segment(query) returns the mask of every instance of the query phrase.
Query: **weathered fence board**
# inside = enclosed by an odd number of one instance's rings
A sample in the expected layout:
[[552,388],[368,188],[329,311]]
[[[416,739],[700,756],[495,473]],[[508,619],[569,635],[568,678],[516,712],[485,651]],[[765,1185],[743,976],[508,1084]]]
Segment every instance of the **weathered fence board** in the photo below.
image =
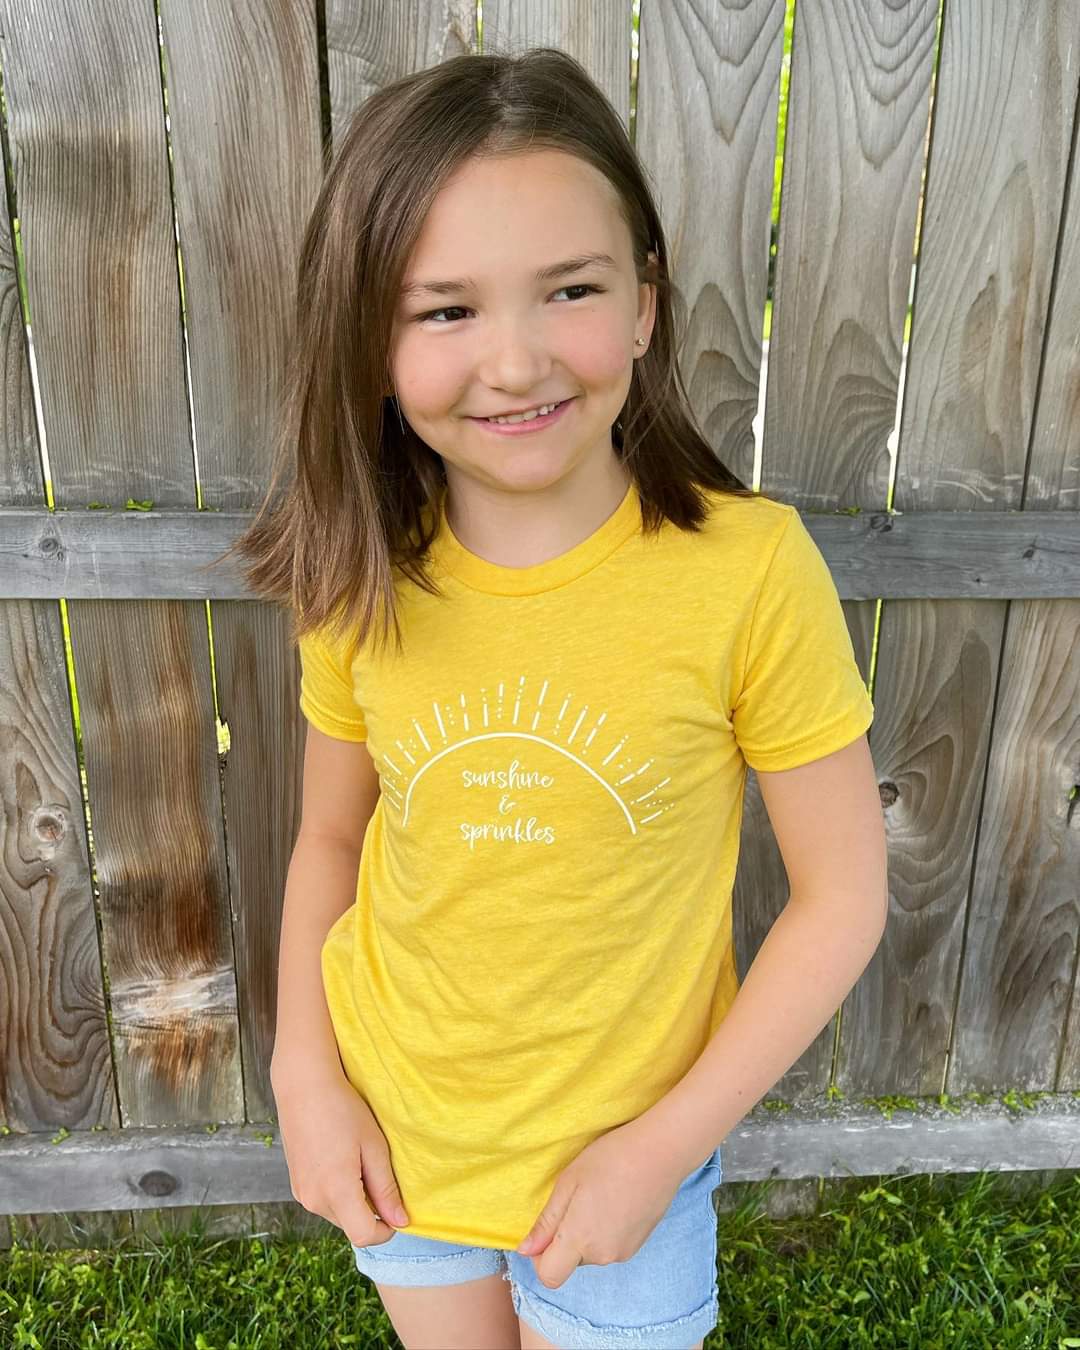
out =
[[[856,993],[856,1006],[870,1018],[864,1069],[842,1064],[840,1081],[903,1092],[1055,1088],[1068,992],[1075,975],[1080,833],[1064,830],[1066,758],[1075,783],[1080,683],[1074,601],[1019,610],[1009,603],[891,601],[883,606],[878,659],[890,739],[879,747],[878,769],[898,790],[885,815],[896,861],[888,935]],[[1077,99],[1080,8],[1044,0],[1024,7],[959,0],[946,5],[899,452],[895,505],[904,511],[962,509],[981,515],[1024,506],[1025,475],[1035,464],[1044,483],[1063,470],[1031,443]],[[883,1045],[903,1051],[890,1059]]]
[[[897,1110],[891,1117],[860,1104],[834,1103],[823,1111],[817,1104],[796,1103],[780,1114],[758,1106],[731,1131],[724,1143],[724,1184],[769,1180],[794,1185],[807,1179],[946,1172],[1066,1170],[1080,1166],[1080,1103],[1064,1098],[1047,1103],[1040,1111],[1012,1111],[999,1104],[958,1103],[951,1107],[929,1105],[913,1113]],[[85,1132],[54,1145],[37,1136],[0,1140],[0,1188],[16,1213],[30,1207],[63,1210],[75,1199],[83,1211],[122,1206],[150,1210],[188,1206],[280,1202],[291,1194],[282,1146],[254,1126],[223,1126],[213,1132],[194,1126],[171,1129]]]
[[[72,739],[60,617],[56,606],[43,602],[16,602],[0,599],[0,781],[6,829],[16,834],[0,851],[0,1082],[0,1126],[13,1131],[39,1129],[57,1097],[71,1096],[73,1119],[96,1118],[109,1107],[99,1099],[109,1074],[79,1085],[70,1066],[109,1055],[105,1000],[90,893],[79,771]],[[41,477],[29,355],[19,297],[12,227],[6,211],[0,211],[0,384],[0,508],[28,507],[41,500]],[[61,1011],[49,1002],[46,991],[57,970],[71,998]],[[10,1247],[13,1235],[4,1210],[5,1188],[0,1185],[0,1248]],[[79,973],[79,987],[62,972],[65,962]]]
[[[966,511],[891,512],[856,509],[855,513],[802,512],[802,519],[831,569],[840,596],[845,599],[896,598],[1080,598],[1080,513],[1062,510],[977,513]],[[254,599],[234,558],[217,561],[251,519],[250,512],[150,510],[69,512],[0,507],[0,594],[21,598],[144,599]]]
[[[890,461],[888,443],[894,424],[902,370],[904,326],[928,122],[938,6],[935,0],[868,11],[847,0],[840,5],[796,7],[762,449],[761,488],[807,510],[825,510],[850,503],[870,512],[887,506]],[[879,1042],[879,1020],[851,996],[775,1089],[786,1100],[821,1096],[831,1085],[838,1053],[845,1067],[834,1075],[845,1091],[866,1090],[875,1055],[887,1074],[897,1049]],[[756,952],[789,895],[786,872],[762,801],[755,773],[748,776],[740,867],[735,903],[742,912],[746,956]],[[844,609],[857,661],[871,689],[876,600],[844,601]],[[875,692],[876,719],[868,737],[880,771],[881,697]]]
[[[6,1],[3,7],[9,133],[51,477],[57,504],[134,498],[187,509],[196,506],[179,306],[176,246],[163,114],[159,48],[153,10],[138,0],[79,0],[65,6],[62,23],[49,9]],[[237,1009],[205,612],[202,604],[71,600],[67,612],[80,706],[107,991],[112,1006],[115,1077],[106,1058],[71,1060],[51,1076],[50,1099],[24,1127],[85,1129],[100,1125],[168,1123],[195,1118],[243,1119]],[[78,954],[55,947],[37,956],[57,968],[35,1005],[22,971],[9,999],[39,1018],[62,1023],[67,1000],[86,997],[71,986]],[[91,888],[83,884],[81,904],[92,906]]]
[[[982,802],[950,1076],[952,1087],[1080,1090],[1080,796],[1080,645],[1080,597],[1063,603],[1021,597],[1008,603],[992,742]],[[988,293],[1001,289],[1008,302],[980,318],[1007,328],[986,354],[986,386],[1002,383],[1028,447],[1022,466],[1022,490],[1009,480],[994,504],[1022,505],[1024,514],[1054,510],[1080,521],[1080,186],[1077,161],[1080,12],[1062,5],[1045,12],[1046,57],[1032,68],[1029,52],[1014,67],[1016,117],[1027,122],[1015,130],[1008,110],[994,110],[1018,141],[1011,180],[995,171],[996,211],[986,219],[988,233],[1007,220],[1014,242],[1003,264],[981,281]],[[1054,173],[1063,172],[1071,150],[1073,158],[1067,197],[1057,222]],[[998,446],[1012,431],[993,402],[984,414]],[[1018,31],[1004,34],[1005,41],[1021,41]],[[1005,370],[1023,352],[1018,370]],[[1040,93],[1031,99],[1024,84]]]
[[[300,239],[321,182],[323,136],[315,5],[276,0],[261,6],[163,5],[162,26],[167,60],[175,206],[183,255],[192,403],[202,502],[219,510],[251,509],[259,504],[267,487],[279,388],[284,372]],[[297,662],[288,645],[288,618],[278,607],[223,598],[211,608],[219,716],[228,733],[229,750],[221,757],[221,790],[232,914],[244,1101],[229,1119],[266,1120],[277,1115],[268,1077],[276,1013],[276,974],[281,908],[288,864],[299,825],[303,730],[297,711]],[[236,1213],[236,1221],[264,1228],[273,1216]]]

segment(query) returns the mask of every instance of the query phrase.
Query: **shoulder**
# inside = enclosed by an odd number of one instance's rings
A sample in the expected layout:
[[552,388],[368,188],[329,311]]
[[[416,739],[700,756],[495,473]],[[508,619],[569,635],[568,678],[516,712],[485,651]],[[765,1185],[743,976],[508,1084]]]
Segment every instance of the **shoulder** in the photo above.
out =
[[755,535],[776,538],[793,516],[798,516],[798,511],[792,506],[757,493],[749,497],[707,487],[701,491],[710,508],[709,525],[714,529],[750,531]]
[[733,570],[751,584],[761,579],[781,540],[791,530],[793,523],[802,524],[798,511],[793,506],[756,494],[752,497],[733,494],[717,489],[708,488],[701,490],[709,508],[707,518],[698,531],[684,531],[672,526],[673,533],[680,536],[684,546],[698,557],[698,562],[708,566],[714,563],[726,571]]

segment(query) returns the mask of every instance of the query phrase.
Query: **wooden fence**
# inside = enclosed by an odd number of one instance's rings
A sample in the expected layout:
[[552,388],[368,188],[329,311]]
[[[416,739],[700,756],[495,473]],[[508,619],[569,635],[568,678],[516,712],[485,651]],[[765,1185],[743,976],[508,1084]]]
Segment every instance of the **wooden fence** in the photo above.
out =
[[[583,61],[626,120],[657,190],[690,320],[682,361],[696,414],[719,455],[744,479],[799,507],[834,573],[877,714],[870,736],[890,843],[891,916],[884,942],[838,1015],[770,1095],[726,1140],[725,1182],[1080,1166],[1080,174],[1076,162],[1080,5],[1062,0],[801,0],[795,17],[767,379],[762,380],[779,84],[784,66],[785,0],[643,0],[637,47],[627,0],[487,0],[482,17],[464,0],[267,0],[259,6],[160,0],[161,47],[153,0],[0,0],[7,211],[0,211],[3,458],[0,506],[0,1197],[0,1240],[93,1241],[181,1220],[205,1204],[218,1231],[264,1229],[294,1215],[269,1082],[280,905],[298,814],[304,724],[283,619],[222,570],[199,573],[234,537],[265,491],[282,330],[300,235],[322,174],[322,145],[377,86],[489,41],[560,46]],[[787,897],[785,872],[751,772],[734,905],[742,975]],[[20,298],[11,224],[18,219],[26,283]],[[763,434],[755,451],[754,421],[764,384]]]

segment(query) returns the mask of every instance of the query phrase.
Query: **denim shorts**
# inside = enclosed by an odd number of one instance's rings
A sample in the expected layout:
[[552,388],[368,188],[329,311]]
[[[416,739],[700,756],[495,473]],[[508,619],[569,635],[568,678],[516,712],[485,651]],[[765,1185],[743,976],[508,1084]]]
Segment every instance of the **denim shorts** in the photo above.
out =
[[625,1262],[578,1266],[557,1289],[548,1288],[537,1277],[532,1258],[514,1250],[466,1246],[400,1232],[384,1243],[353,1248],[357,1269],[377,1284],[431,1287],[461,1283],[498,1273],[510,1283],[514,1311],[553,1345],[572,1350],[684,1350],[702,1340],[718,1323],[717,1248],[717,1214],[712,1195],[722,1176],[720,1149],[681,1182],[670,1207],[637,1252]]

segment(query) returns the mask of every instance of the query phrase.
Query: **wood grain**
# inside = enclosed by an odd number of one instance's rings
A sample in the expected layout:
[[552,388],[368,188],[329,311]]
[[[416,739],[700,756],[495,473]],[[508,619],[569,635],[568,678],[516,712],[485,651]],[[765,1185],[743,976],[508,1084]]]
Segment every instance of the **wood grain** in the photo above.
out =
[[[853,1090],[919,1093],[1040,1089],[1065,1087],[1060,1066],[1080,928],[1080,830],[1068,827],[1070,789],[1080,778],[1079,605],[1072,601],[888,601],[883,608],[878,654],[878,705],[886,712],[874,743],[881,776],[896,786],[886,810],[894,870],[887,938],[851,1001],[860,1036],[841,1045],[839,1076]],[[895,505],[902,510],[963,510],[978,514],[1077,507],[1047,488],[1076,474],[1077,443],[1063,432],[1068,400],[1059,342],[1076,354],[1076,252],[1051,291],[1061,241],[1068,238],[1065,192],[1076,127],[1080,9],[1048,0],[1025,6],[961,0],[946,5],[898,455]],[[1045,359],[1057,362],[1058,378],[1038,394]],[[1050,325],[1051,293],[1062,308]]]

